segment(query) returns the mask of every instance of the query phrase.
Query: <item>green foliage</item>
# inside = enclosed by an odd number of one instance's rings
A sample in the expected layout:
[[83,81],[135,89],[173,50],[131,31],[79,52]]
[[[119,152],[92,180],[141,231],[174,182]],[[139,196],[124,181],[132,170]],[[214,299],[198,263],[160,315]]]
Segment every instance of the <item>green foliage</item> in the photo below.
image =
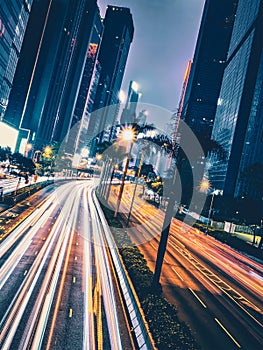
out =
[[[213,229],[209,229],[208,234],[213,237],[222,242],[238,250],[255,257],[260,259],[263,260],[263,251],[249,244],[245,241],[227,232]],[[195,227],[203,231],[206,229],[206,225],[195,223],[194,227]]]
[[10,147],[0,147],[0,161],[4,161],[9,158],[11,154],[11,150]]
[[147,186],[152,189],[155,193],[161,196],[162,196],[163,192],[163,182],[159,180],[154,181],[148,182],[147,181]]
[[28,172],[32,174],[36,171],[35,170],[36,167],[32,159],[25,157],[21,154],[17,152],[15,153],[14,153],[10,156],[11,164],[16,165],[20,170],[24,172]]
[[153,294],[149,294],[142,302],[142,306],[147,316],[149,326],[151,330],[154,329],[155,336],[157,348],[160,350],[172,349],[173,350],[185,350],[198,349],[197,345],[193,339],[189,329],[184,323],[180,323],[177,316],[177,310],[175,306],[171,304],[164,298],[158,295]]

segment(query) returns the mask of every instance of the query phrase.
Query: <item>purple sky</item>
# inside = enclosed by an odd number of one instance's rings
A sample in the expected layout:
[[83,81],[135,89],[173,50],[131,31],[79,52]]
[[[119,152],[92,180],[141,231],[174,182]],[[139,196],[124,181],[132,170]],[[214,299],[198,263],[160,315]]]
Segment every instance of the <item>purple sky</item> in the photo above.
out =
[[176,110],[180,98],[183,76],[188,61],[193,58],[194,51],[204,4],[205,0],[98,0],[98,4],[101,10],[101,15],[104,17],[107,4],[119,6],[129,7],[133,16],[135,28],[134,38],[131,46],[122,87],[127,93],[129,81],[133,79],[137,81],[143,94],[141,101],[144,103],[154,104],[169,110]]

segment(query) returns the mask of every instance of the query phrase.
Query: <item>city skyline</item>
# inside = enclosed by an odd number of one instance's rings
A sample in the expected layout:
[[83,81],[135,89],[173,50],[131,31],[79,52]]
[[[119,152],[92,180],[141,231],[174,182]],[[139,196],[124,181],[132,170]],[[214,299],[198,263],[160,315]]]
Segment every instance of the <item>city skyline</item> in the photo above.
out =
[[263,346],[263,58],[263,0],[116,0],[109,4],[104,0],[2,0],[4,5],[0,7],[0,58],[0,102],[0,349],[91,350],[237,350],[261,350]]
[[101,10],[101,14],[104,15],[107,5],[112,5],[129,7],[132,13],[135,26],[134,39],[131,46],[125,74],[122,87],[123,91],[128,91],[129,82],[134,79],[140,86],[140,90],[142,94],[141,102],[156,105],[168,110],[173,111],[177,110],[179,103],[183,81],[184,73],[188,63],[193,57],[195,46],[200,24],[202,12],[205,0],[166,0],[161,2],[157,1],[106,0],[98,0],[98,4]]

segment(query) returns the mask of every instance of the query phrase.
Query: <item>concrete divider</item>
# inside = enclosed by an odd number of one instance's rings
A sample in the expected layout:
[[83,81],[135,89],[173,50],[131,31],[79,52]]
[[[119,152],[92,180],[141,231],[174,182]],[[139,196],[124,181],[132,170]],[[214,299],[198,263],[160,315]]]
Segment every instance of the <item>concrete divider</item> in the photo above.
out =
[[133,329],[137,345],[137,349],[144,350],[157,350],[150,332],[142,310],[140,304],[139,300],[129,277],[119,253],[106,219],[96,196],[95,192],[93,192],[93,197],[96,208],[101,221],[105,236],[111,255],[122,293],[124,302],[127,310],[129,319]]

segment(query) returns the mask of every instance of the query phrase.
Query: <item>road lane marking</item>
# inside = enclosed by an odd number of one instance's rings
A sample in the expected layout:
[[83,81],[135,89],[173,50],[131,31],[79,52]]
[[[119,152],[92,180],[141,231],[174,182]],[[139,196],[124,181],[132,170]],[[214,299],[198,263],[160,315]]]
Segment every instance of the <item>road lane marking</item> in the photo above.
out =
[[215,320],[218,324],[225,332],[237,346],[237,347],[241,348],[241,346],[235,339],[222,324],[217,318],[214,318]]
[[150,241],[149,243],[153,248],[154,249],[156,250],[156,248]]
[[176,244],[180,245],[182,248],[186,248],[184,247],[186,246],[177,239],[176,240]]
[[181,280],[181,281],[185,281],[184,280],[180,274],[172,267],[172,269],[177,275]]
[[[201,274],[215,286],[231,299],[234,303],[258,324],[263,328],[263,324],[252,315],[244,306],[244,301],[246,301],[248,305],[254,309],[255,310],[260,312],[263,310],[258,309],[255,305],[243,296],[236,291],[235,289],[230,286],[209,269],[204,266],[188,252],[182,251],[178,249],[177,248],[173,243],[169,244],[175,249],[195,267]],[[243,299],[238,299],[238,295],[242,298]],[[235,295],[231,295],[231,292],[235,293]],[[242,304],[239,303],[243,300]]]
[[194,291],[190,288],[189,289],[196,298],[202,305],[205,309],[206,307],[206,305],[205,304]]

